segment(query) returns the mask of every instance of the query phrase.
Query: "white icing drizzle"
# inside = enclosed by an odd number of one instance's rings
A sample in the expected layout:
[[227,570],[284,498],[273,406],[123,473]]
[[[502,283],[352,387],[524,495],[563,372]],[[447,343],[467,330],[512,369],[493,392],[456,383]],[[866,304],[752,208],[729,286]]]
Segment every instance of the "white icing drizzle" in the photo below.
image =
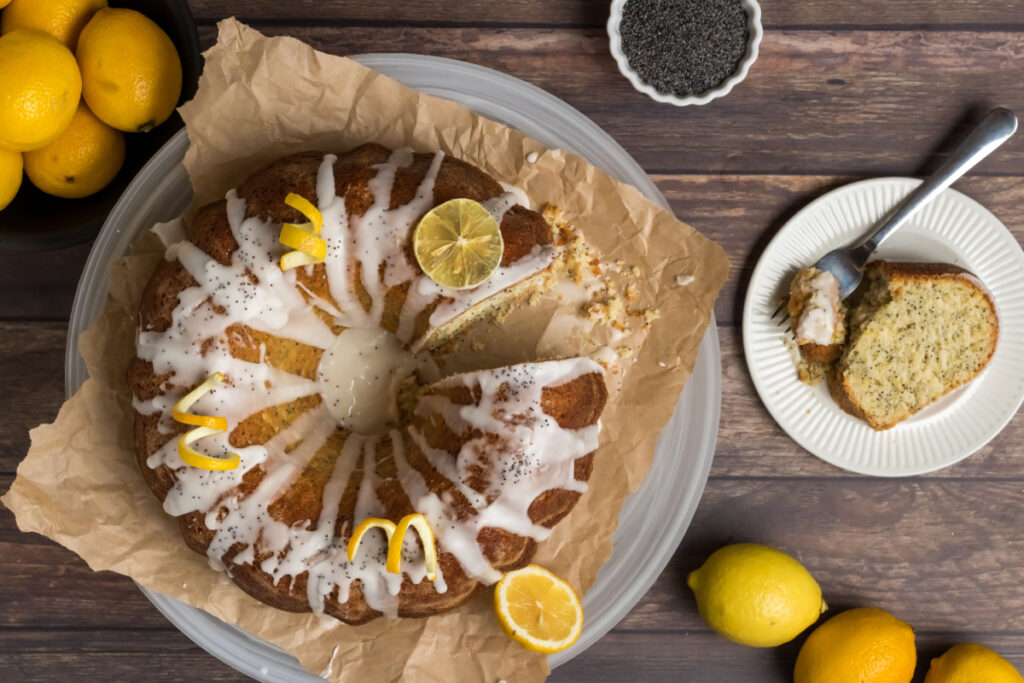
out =
[[[463,407],[428,391],[414,408],[417,420],[439,415],[455,433],[491,433],[498,443],[472,438],[456,454],[433,449],[413,425],[386,430],[387,425],[339,417],[340,383],[349,382],[355,403],[361,400],[356,382],[370,382],[398,368],[407,376],[415,364],[409,351],[422,347],[432,333],[489,297],[548,268],[556,255],[553,246],[538,247],[473,290],[448,290],[433,283],[407,258],[406,245],[417,220],[433,205],[434,184],[444,156],[437,152],[409,203],[392,209],[389,200],[397,172],[413,163],[412,150],[396,150],[368,183],[375,200],[362,216],[348,216],[344,197],[335,195],[334,155],[325,155],[315,181],[327,252],[324,266],[330,301],[299,284],[295,271],[281,272],[278,259],[287,250],[277,242],[280,224],[245,217],[245,203],[234,190],[227,193],[227,222],[238,246],[225,266],[184,239],[167,247],[165,258],[178,261],[198,284],[181,291],[167,331],[139,330],[136,355],[152,364],[155,376],[166,376],[161,395],[132,401],[139,414],[160,416],[160,431],[171,434],[173,403],[214,371],[227,379],[196,402],[195,413],[227,417],[230,431],[202,439],[195,447],[213,456],[232,450],[240,455],[239,468],[218,473],[187,466],[178,458],[175,437],[148,458],[147,466],[171,468],[176,479],[163,504],[171,516],[199,512],[214,535],[208,550],[211,566],[230,572],[233,565],[255,562],[278,583],[307,573],[306,592],[312,610],[322,615],[329,597],[344,605],[356,583],[369,607],[386,615],[397,616],[402,582],[420,583],[426,579],[422,548],[414,533],[403,540],[403,574],[388,574],[384,568],[388,543],[377,530],[366,535],[351,563],[345,554],[353,523],[388,512],[379,497],[378,465],[392,459],[412,508],[426,516],[436,534],[439,552],[451,554],[471,577],[490,583],[500,578],[476,541],[481,529],[495,527],[540,540],[550,531],[529,521],[528,506],[544,491],[555,489],[583,492],[587,486],[574,477],[574,461],[597,448],[599,425],[565,430],[541,410],[543,390],[594,372],[604,374],[600,365],[586,358],[543,362],[459,375],[439,382],[436,387],[468,386],[479,393],[479,401]],[[247,343],[245,328],[324,351],[316,382],[270,364],[262,345],[257,363],[231,354],[234,343]],[[289,525],[272,517],[271,508],[315,459],[334,458],[318,518]],[[396,337],[383,340],[388,352],[379,366],[366,373],[339,355],[339,344],[360,345],[381,337],[388,291],[407,282],[408,291],[398,317]],[[253,414],[312,396],[322,396],[261,445],[231,446],[231,431]],[[459,516],[451,493],[433,494],[409,458],[414,448],[468,501],[473,514]],[[516,188],[482,203],[499,223],[513,206],[527,201]],[[356,471],[362,472],[353,518],[338,522],[346,488]],[[241,494],[243,477],[258,467],[262,475],[252,491]],[[427,330],[416,336],[416,320],[436,302]],[[343,331],[338,337],[314,309],[326,312]],[[448,588],[440,568],[432,587],[443,594]],[[361,288],[354,279],[356,263],[362,267]],[[368,306],[360,302],[360,292],[370,295]]]

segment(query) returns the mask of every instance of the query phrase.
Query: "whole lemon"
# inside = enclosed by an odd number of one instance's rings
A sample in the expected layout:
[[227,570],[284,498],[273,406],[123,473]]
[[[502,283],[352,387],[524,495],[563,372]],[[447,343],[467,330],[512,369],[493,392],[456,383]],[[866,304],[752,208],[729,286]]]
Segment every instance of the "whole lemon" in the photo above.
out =
[[82,85],[79,69],[71,52],[55,38],[41,31],[26,29],[20,29],[0,36],[0,148],[16,151],[36,149],[49,143],[67,126],[74,114],[80,98]]
[[182,88],[182,69],[180,59],[170,38],[152,21],[135,10],[106,8],[98,11],[82,31],[76,53],[82,71],[83,95],[92,112],[110,126],[126,132],[148,131],[168,118],[176,106]]
[[125,158],[125,143],[124,134],[111,128],[95,117],[83,103],[79,107],[67,129],[46,147],[25,153],[25,171],[32,183],[42,191],[55,196],[67,198],[78,198],[90,195],[104,188],[117,174]]
[[19,190],[22,181],[23,171],[23,162],[21,153],[0,149],[0,210],[4,209],[13,199]]
[[700,615],[719,634],[737,643],[758,647],[771,647],[790,641],[814,622],[827,609],[818,584],[811,575],[797,560],[774,548],[760,544],[741,543],[723,547],[712,554],[700,568],[690,573],[686,582],[695,594]]
[[2,9],[8,5],[9,3],[10,5],[11,0],[0,0],[0,9]]
[[43,31],[54,36],[70,49],[74,50],[80,33],[86,24],[97,10],[107,6],[107,0],[13,0],[0,17],[0,35],[21,28],[29,28]]
[[794,672],[794,683],[911,683],[916,663],[916,650],[914,644],[914,630],[907,624],[878,608],[857,608],[837,614],[813,631],[800,650]]
[[939,657],[931,660],[930,667],[923,683],[1024,683],[1024,679],[1014,666],[995,652],[982,645],[970,643],[962,643],[956,645]]

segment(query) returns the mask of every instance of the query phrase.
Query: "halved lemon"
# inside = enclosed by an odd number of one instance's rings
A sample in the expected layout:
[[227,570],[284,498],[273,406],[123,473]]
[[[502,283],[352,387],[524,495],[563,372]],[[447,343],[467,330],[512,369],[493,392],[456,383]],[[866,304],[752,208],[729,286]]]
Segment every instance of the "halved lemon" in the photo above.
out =
[[570,584],[538,565],[530,565],[522,569],[507,573],[496,585],[494,601],[496,614],[503,628],[508,635],[529,650],[550,653],[559,652],[571,646],[579,637],[583,622],[583,610],[578,597]]
[[420,221],[413,234],[413,246],[417,261],[425,274],[440,285],[455,289],[467,289],[475,287],[487,280],[499,266],[503,254],[504,244],[497,220],[479,203],[470,199],[460,198],[447,201],[428,212]]

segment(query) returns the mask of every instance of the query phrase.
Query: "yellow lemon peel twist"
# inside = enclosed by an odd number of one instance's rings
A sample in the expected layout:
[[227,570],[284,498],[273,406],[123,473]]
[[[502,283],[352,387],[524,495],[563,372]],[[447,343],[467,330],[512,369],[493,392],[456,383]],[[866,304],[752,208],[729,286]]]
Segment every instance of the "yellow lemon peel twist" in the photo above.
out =
[[404,516],[397,525],[389,520],[378,518],[367,518],[357,526],[350,539],[347,549],[348,558],[350,562],[354,561],[357,549],[364,535],[373,528],[379,528],[385,533],[388,543],[388,554],[385,568],[387,572],[396,574],[401,573],[401,556],[404,537],[407,530],[411,527],[418,532],[424,551],[424,560],[427,580],[436,580],[437,564],[436,542],[432,529],[424,516],[418,513]]
[[303,265],[323,263],[326,255],[326,241],[319,237],[323,224],[323,215],[313,204],[303,197],[294,193],[289,193],[285,199],[285,204],[295,209],[304,215],[310,223],[303,225],[283,223],[279,239],[281,243],[295,250],[287,253],[279,260],[282,272]]
[[227,418],[214,416],[194,415],[187,412],[199,399],[225,378],[220,372],[216,372],[174,404],[171,414],[174,420],[182,424],[195,425],[196,429],[191,430],[180,437],[178,443],[178,453],[183,462],[191,466],[208,470],[223,471],[237,468],[240,461],[239,454],[229,452],[228,457],[211,457],[197,451],[191,447],[192,443],[208,436],[227,431]]

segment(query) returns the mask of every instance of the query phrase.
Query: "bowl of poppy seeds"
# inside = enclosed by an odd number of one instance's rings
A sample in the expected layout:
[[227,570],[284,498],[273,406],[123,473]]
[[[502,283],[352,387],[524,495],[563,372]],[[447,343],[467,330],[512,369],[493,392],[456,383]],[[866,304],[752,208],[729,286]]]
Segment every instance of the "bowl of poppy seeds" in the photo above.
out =
[[637,90],[660,102],[683,106],[704,104],[729,93],[735,85],[744,79],[752,63],[756,60],[762,33],[759,5],[756,0],[613,0],[608,25],[611,51],[621,71]]

